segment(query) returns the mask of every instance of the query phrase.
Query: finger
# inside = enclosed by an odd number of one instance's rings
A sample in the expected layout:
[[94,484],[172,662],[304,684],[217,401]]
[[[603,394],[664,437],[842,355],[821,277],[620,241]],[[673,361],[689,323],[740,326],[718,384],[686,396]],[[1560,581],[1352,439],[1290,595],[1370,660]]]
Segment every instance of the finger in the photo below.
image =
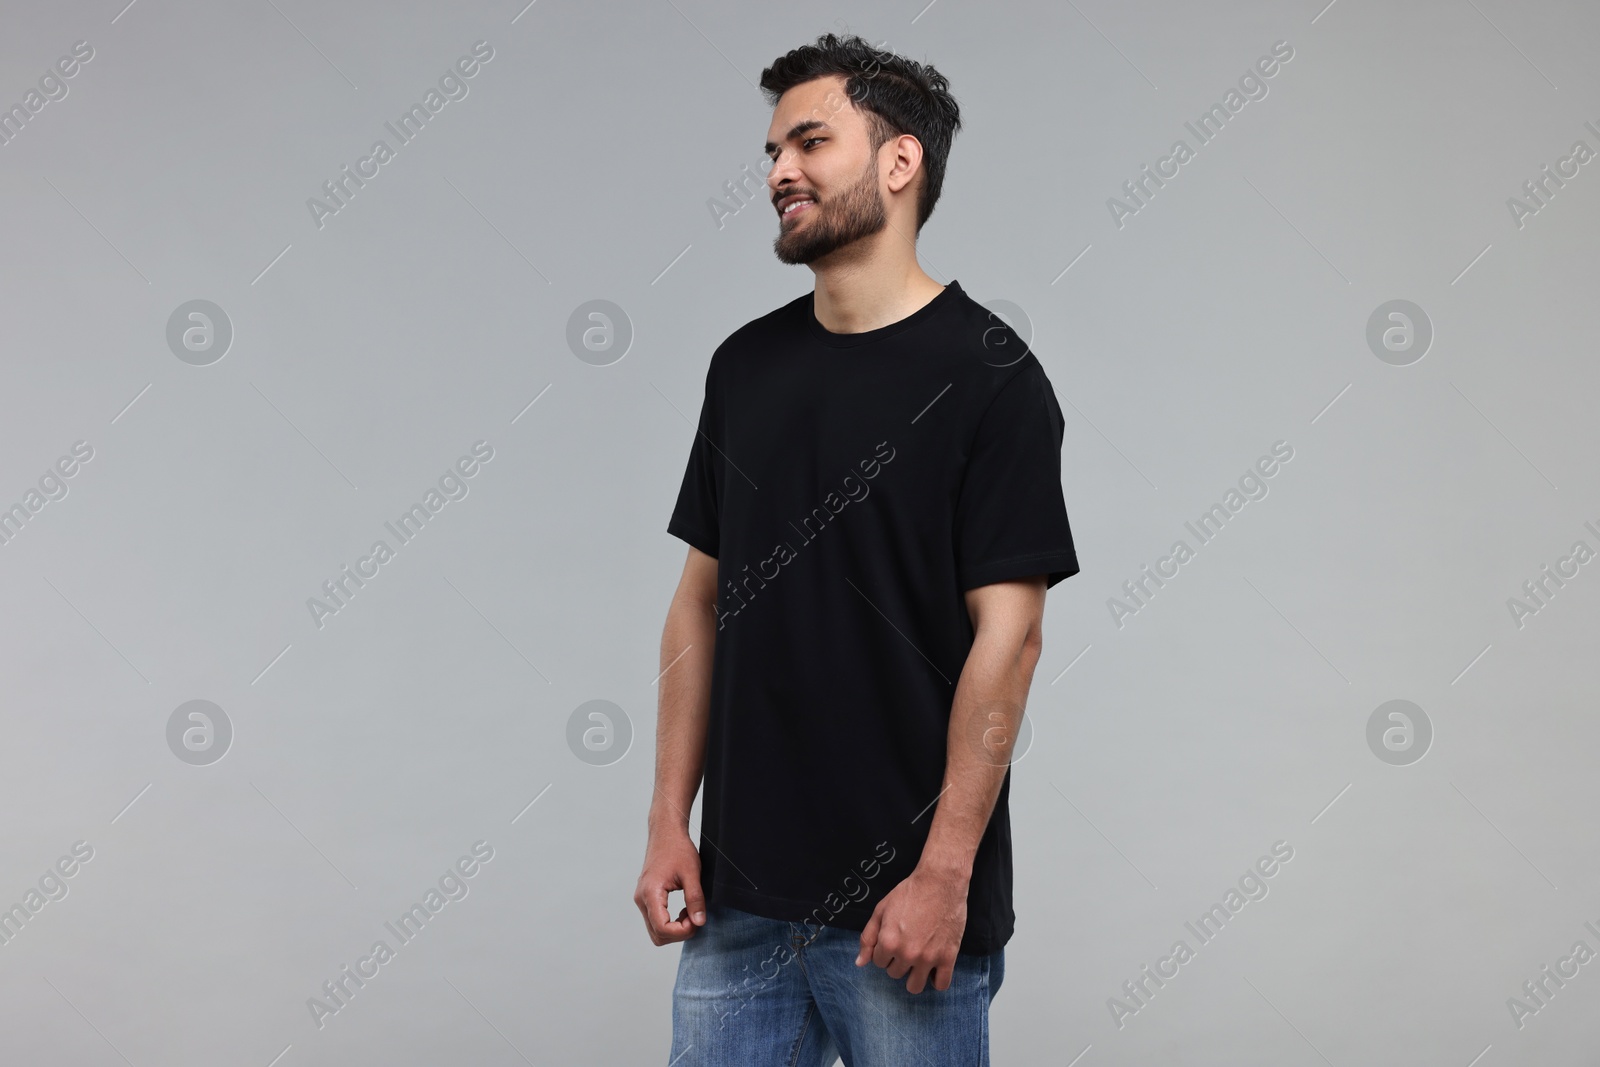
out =
[[928,966],[916,966],[910,970],[910,978],[907,984],[907,991],[913,995],[920,994],[925,987],[928,974]]
[[693,931],[694,925],[689,916],[688,909],[684,908],[680,912],[677,918],[666,924],[667,935],[673,940],[685,940]]
[[864,964],[868,959],[873,957],[878,944],[881,920],[876,909],[862,931],[860,939],[860,948],[855,962],[858,967]]
[[653,934],[661,944],[684,939],[682,916],[677,920],[672,920],[668,902],[669,894],[674,887],[662,881],[651,887],[649,894],[652,902],[649,920]]
[[[878,965],[886,969],[895,978],[901,977],[909,970],[912,964],[910,952],[900,935],[892,937],[884,937],[880,939],[875,949],[873,958]],[[893,974],[896,969],[900,974]]]
[[694,921],[690,919],[690,911],[686,907],[678,912],[678,917],[666,924],[673,941],[684,941],[694,933]]
[[652,923],[658,934],[665,933],[670,925],[671,915],[669,908],[669,895],[672,887],[664,883],[658,883],[651,888],[652,908]]
[[657,886],[641,886],[636,896],[636,902],[653,942],[659,943],[659,929],[661,921],[665,918],[664,895]]
[[659,926],[659,930],[654,936],[657,945],[662,946],[683,941],[690,937],[695,929],[691,921],[686,917],[686,913],[681,913],[677,919],[664,922]]

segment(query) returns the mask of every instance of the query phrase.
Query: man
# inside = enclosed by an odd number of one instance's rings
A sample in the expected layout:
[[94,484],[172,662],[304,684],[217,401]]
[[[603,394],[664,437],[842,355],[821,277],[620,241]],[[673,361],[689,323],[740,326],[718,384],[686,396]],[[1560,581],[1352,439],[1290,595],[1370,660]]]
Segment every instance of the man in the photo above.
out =
[[[668,530],[691,545],[662,641],[656,777],[645,862],[634,896],[655,945],[684,941],[674,993],[673,1067],[826,1066],[988,1065],[988,1006],[1003,977],[1004,946],[1014,929],[1008,801],[1010,759],[1040,648],[1045,589],[1079,570],[1060,485],[1061,412],[1043,368],[1012,331],[952,282],[942,287],[918,267],[914,239],[937,201],[959,113],[942,74],[853,38],[829,34],[778,59],[760,78],[774,111],[768,134],[769,192],[778,216],[777,258],[813,269],[815,290],[738,329],[712,354],[695,441]],[[703,771],[705,788],[698,850],[687,829]],[[674,919],[667,902],[675,889],[686,903]]]

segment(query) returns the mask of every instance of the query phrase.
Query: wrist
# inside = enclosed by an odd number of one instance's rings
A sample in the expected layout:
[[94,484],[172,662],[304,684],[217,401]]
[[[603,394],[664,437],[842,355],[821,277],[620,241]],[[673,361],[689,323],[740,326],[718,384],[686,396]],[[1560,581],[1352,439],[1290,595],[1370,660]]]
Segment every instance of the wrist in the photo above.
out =
[[958,850],[937,847],[930,842],[919,859],[916,870],[924,875],[942,880],[970,884],[973,858],[971,854]]
[[663,835],[678,835],[689,836],[688,819],[680,813],[669,809],[659,810],[652,808],[647,821],[647,829],[650,836]]

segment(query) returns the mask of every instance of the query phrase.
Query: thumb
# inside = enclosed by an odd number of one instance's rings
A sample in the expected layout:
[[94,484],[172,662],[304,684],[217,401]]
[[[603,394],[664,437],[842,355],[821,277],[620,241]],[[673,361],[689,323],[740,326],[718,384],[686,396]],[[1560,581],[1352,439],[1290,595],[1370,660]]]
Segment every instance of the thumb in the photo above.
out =
[[869,961],[877,944],[881,921],[880,909],[874,909],[873,913],[862,932],[860,939],[860,948],[855,963],[858,967]]
[[706,921],[706,901],[698,873],[690,875],[686,875],[682,878],[685,907],[692,922],[698,926],[703,926]]

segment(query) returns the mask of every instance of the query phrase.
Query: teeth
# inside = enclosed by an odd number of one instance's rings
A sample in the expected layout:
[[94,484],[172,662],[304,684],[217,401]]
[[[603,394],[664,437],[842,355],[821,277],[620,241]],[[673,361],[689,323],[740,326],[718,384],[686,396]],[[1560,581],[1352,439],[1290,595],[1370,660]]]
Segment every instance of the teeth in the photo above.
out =
[[783,212],[786,215],[802,204],[813,203],[809,198],[793,201],[790,205],[786,206]]

